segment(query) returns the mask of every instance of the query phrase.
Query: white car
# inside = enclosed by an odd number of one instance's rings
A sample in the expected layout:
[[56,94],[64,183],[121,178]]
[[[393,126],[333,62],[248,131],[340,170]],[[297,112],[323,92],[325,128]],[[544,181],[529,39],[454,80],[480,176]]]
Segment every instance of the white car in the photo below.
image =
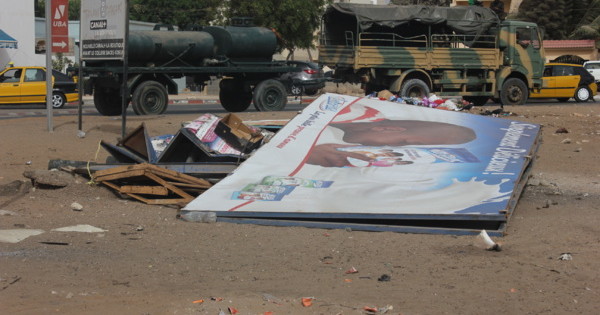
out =
[[594,76],[595,80],[597,83],[600,82],[600,60],[595,60],[597,61],[588,61],[584,63],[584,67]]

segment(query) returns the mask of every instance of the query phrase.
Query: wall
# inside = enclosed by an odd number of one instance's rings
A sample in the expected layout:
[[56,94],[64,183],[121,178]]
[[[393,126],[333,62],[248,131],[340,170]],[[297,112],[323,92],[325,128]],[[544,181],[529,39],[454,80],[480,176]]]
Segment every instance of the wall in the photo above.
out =
[[1,0],[0,19],[0,28],[18,41],[18,49],[12,49],[0,48],[0,68],[3,68],[8,62],[12,61],[17,65],[28,65],[45,66],[45,55],[35,55],[34,2],[30,0]]

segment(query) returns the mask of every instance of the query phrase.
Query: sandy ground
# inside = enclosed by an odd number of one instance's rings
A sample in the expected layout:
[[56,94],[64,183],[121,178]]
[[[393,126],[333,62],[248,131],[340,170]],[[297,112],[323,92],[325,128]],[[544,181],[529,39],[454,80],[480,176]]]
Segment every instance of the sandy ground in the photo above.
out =
[[[146,205],[134,200],[121,199],[104,187],[89,185],[86,178],[76,176],[75,183],[60,189],[34,189],[20,196],[8,193],[0,195],[0,210],[11,211],[0,217],[0,229],[39,229],[45,232],[16,243],[0,243],[0,314],[213,314],[226,313],[256,314],[365,314],[364,307],[392,307],[386,314],[597,314],[600,304],[600,109],[599,103],[578,104],[571,102],[563,105],[506,107],[517,114],[506,118],[543,124],[542,143],[530,182],[519,201],[504,237],[495,239],[504,245],[501,252],[487,251],[475,245],[475,237],[259,226],[222,223],[204,224],[177,220],[175,207]],[[78,138],[76,117],[54,117],[55,132],[47,132],[46,118],[23,118],[0,121],[0,185],[27,179],[22,175],[25,170],[45,170],[50,159],[105,161],[107,153],[98,147],[100,139],[115,144],[121,133],[121,119],[108,117],[84,117],[85,138]],[[181,123],[197,117],[168,115],[155,117],[129,117],[128,126],[134,129],[144,120],[151,135],[177,132]],[[55,232],[51,229],[85,223],[106,230],[99,233]],[[290,118],[295,113],[264,113],[260,116],[241,113],[244,119]],[[312,306],[303,307],[301,299],[313,297]],[[73,201],[83,205],[82,211],[71,210]],[[569,253],[572,260],[559,260],[562,253]],[[390,276],[389,281],[377,281],[384,274]],[[558,128],[565,128],[569,133],[555,133]],[[346,274],[353,266],[359,273]]]

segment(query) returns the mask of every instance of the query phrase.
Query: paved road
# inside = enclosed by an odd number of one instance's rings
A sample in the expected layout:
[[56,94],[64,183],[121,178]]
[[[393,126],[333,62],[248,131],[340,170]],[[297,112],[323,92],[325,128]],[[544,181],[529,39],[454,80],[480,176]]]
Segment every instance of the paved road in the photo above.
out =
[[[165,114],[184,114],[203,113],[224,114],[228,113],[221,105],[218,100],[212,99],[197,99],[193,100],[172,100]],[[0,119],[7,119],[23,117],[39,117],[46,116],[46,109],[45,105],[0,105]],[[289,98],[288,103],[284,111],[296,111],[301,110],[315,98],[307,98],[299,99]],[[67,104],[64,108],[53,110],[53,116],[72,115],[78,115],[78,105]],[[100,115],[95,108],[92,100],[86,100],[82,110],[83,115],[88,116],[98,116]],[[130,106],[127,111],[128,116],[136,116]],[[257,112],[252,104],[247,111],[250,112]]]
[[[203,113],[224,114],[228,112],[223,109],[218,100],[210,97],[205,99],[183,100],[171,100],[168,108],[166,114],[199,114]],[[0,120],[7,119],[25,117],[42,117],[46,116],[46,109],[45,105],[0,105]],[[300,99],[289,98],[285,111],[297,111],[301,110],[314,99],[313,97]],[[565,103],[560,103],[554,100],[531,100],[526,106],[546,105],[567,106],[573,104],[582,104],[571,100]],[[78,114],[78,110],[77,105],[72,105],[68,104],[63,108],[52,111],[54,116],[64,116],[62,115],[75,116]],[[95,108],[92,101],[88,99],[83,107],[83,115],[88,116],[98,116],[100,115]],[[487,103],[486,107],[496,108],[499,104]],[[136,116],[130,106],[128,110],[128,116]],[[247,111],[250,112],[257,112],[252,104]],[[600,102],[600,96],[596,96],[594,103]],[[584,104],[594,104],[591,102]]]

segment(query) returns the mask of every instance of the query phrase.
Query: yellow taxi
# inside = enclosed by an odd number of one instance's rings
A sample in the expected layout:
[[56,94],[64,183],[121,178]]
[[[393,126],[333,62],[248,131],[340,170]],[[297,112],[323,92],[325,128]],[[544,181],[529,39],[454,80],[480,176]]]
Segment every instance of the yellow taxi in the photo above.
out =
[[594,78],[582,65],[561,63],[549,63],[545,65],[543,76],[543,85],[539,93],[532,92],[529,98],[553,98],[557,99],[561,102],[565,102],[572,98],[577,102],[585,102],[593,99],[597,91],[597,86]]
[[[46,103],[46,71],[44,67],[33,67],[8,67],[0,72],[0,104],[41,104]],[[68,76],[58,71],[53,70],[53,85],[52,104],[53,108],[61,108],[67,103],[73,102],[78,100],[78,91],[77,84]]]

